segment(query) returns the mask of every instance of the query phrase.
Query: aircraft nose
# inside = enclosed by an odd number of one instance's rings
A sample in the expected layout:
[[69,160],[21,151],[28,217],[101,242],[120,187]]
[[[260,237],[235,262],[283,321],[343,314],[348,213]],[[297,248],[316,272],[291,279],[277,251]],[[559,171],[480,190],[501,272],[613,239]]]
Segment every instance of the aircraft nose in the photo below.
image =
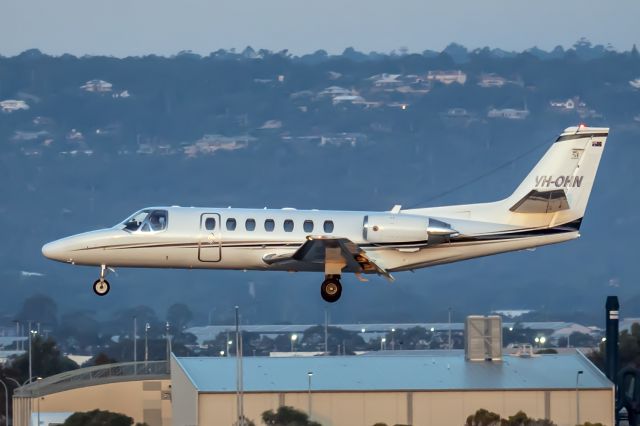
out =
[[68,261],[67,255],[66,244],[60,240],[58,240],[45,244],[42,248],[42,253],[45,257],[53,260],[62,261]]

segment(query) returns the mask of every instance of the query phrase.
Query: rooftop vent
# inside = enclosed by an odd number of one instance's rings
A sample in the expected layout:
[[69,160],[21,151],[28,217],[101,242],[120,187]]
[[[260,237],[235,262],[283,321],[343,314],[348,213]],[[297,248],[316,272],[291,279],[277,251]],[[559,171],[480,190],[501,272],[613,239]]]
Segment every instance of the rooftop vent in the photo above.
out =
[[502,320],[500,316],[468,316],[465,323],[465,356],[468,361],[502,361]]

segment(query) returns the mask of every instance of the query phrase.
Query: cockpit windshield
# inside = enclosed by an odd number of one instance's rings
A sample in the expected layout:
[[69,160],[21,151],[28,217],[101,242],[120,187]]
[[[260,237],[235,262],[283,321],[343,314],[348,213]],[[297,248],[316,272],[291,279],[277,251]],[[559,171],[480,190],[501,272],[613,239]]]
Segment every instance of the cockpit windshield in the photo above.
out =
[[143,232],[160,231],[166,229],[168,220],[168,214],[166,210],[145,209],[136,213],[124,221],[121,225],[124,225],[124,229],[132,232],[139,231]]

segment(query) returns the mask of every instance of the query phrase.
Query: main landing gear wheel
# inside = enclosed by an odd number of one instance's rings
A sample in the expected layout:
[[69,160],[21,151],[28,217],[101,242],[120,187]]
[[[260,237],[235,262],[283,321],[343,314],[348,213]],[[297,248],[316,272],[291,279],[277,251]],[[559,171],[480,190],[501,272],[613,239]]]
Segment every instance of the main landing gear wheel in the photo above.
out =
[[99,296],[104,296],[108,293],[110,289],[110,285],[108,281],[103,279],[99,279],[94,282],[93,287],[93,291]]
[[338,278],[331,277],[324,280],[321,286],[321,295],[323,299],[327,302],[332,303],[336,302],[340,298],[342,291],[342,286]]

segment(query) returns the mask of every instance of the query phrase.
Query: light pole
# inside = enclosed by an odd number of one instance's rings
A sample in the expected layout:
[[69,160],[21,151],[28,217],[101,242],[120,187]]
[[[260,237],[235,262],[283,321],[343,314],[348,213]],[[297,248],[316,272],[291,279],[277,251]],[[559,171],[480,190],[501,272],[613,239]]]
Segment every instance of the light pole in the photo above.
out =
[[447,345],[449,350],[452,350],[452,326],[451,322],[452,318],[452,309],[450,306],[448,309],[448,345]]
[[166,331],[166,338],[167,348],[166,346],[167,354],[167,358],[166,356],[167,362],[170,358],[172,350],[171,345],[170,325],[171,324],[167,321],[165,325]]
[[29,347],[29,359],[28,357],[29,365],[29,378],[33,377],[32,370],[32,338],[31,321],[28,321],[28,332],[29,332],[28,336],[29,342],[28,341]]
[[297,334],[292,334],[291,337],[291,352],[294,352],[294,348],[295,342],[297,339]]
[[579,389],[579,379],[583,372],[582,370],[578,370],[576,376],[576,424],[580,426],[580,408]]
[[314,372],[310,371],[307,373],[308,377],[308,415],[310,420],[312,416],[312,407],[311,388],[311,382],[313,374],[313,373]]
[[133,318],[133,362],[137,361],[137,318],[135,315]]
[[386,338],[384,337],[382,337],[381,340],[380,350],[383,351],[385,346],[386,340]]
[[230,348],[230,347],[233,343],[233,341],[228,339],[227,338],[226,345],[226,354],[227,358],[229,356]]
[[0,379],[0,384],[2,384],[4,388],[5,394],[5,425],[8,426],[9,423],[8,418],[9,420],[8,401],[8,388],[5,382],[1,380]]
[[395,349],[395,328],[392,328],[391,331],[392,337],[391,341],[392,351],[396,350]]
[[147,322],[145,325],[145,366],[148,361],[148,331],[150,328],[150,324]]

